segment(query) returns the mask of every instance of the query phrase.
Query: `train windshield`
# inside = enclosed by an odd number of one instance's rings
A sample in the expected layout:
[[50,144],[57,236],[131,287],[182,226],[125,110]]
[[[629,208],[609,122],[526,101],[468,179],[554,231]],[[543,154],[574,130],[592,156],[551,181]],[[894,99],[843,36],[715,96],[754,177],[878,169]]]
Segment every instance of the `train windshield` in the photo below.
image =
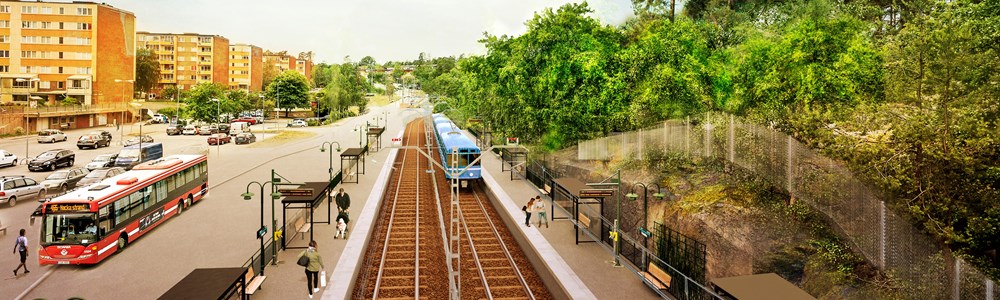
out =
[[[469,165],[470,162],[475,162],[472,166],[480,166],[480,161],[475,160],[478,159],[480,154],[477,153],[473,154],[459,154],[458,156],[457,167],[462,168]],[[451,155],[446,155],[448,162],[447,167],[451,167],[453,162]]]

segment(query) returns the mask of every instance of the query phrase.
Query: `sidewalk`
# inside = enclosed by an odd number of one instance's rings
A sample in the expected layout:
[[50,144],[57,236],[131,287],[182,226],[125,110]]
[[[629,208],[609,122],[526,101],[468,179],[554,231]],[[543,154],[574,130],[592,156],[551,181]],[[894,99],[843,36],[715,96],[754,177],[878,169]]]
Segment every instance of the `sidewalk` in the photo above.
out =
[[[390,149],[385,149],[374,153],[370,153],[366,158],[365,174],[360,174],[359,183],[343,183],[335,187],[334,192],[342,187],[351,199],[351,218],[348,228],[348,239],[335,239],[337,207],[332,208],[333,224],[314,224],[312,228],[314,237],[323,261],[328,281],[326,288],[321,288],[313,297],[318,297],[334,284],[330,280],[345,248],[362,248],[364,245],[354,245],[357,238],[363,239],[368,235],[365,229],[356,229],[362,218],[363,208],[369,206],[369,202],[374,198],[376,206],[382,195],[382,190],[374,187],[384,169],[388,169],[392,162],[388,160]],[[278,265],[269,265],[265,270],[266,278],[260,289],[252,297],[259,299],[306,299],[308,294],[304,268],[296,264],[297,257],[305,249],[287,249],[278,253]],[[291,236],[294,232],[294,228],[286,228],[288,246],[300,247],[308,244],[308,233]],[[314,212],[316,220],[325,220],[328,203],[325,202],[315,208]],[[293,220],[297,215],[289,215],[288,220]],[[307,213],[305,209],[300,213]]]
[[[557,255],[598,299],[660,299],[656,293],[651,290],[633,273],[626,268],[613,266],[611,254],[598,244],[592,243],[575,244],[573,232],[574,228],[572,223],[565,219],[552,221],[553,217],[567,217],[566,213],[557,208],[554,216],[548,216],[551,227],[537,228],[537,215],[532,215],[532,227],[523,226],[524,216],[520,209],[531,198],[540,195],[540,191],[527,180],[511,180],[508,172],[501,172],[501,160],[495,155],[488,154],[482,156],[483,177],[485,181],[499,197],[508,196],[512,201],[504,203],[505,207],[496,209],[501,213],[505,213],[516,220],[521,220],[519,228],[527,237],[540,236],[544,237],[543,241],[532,239],[533,247],[545,256],[544,248],[554,249]],[[553,206],[551,200],[543,196],[547,209]],[[552,259],[545,259],[552,269]],[[590,239],[584,236],[580,239]]]

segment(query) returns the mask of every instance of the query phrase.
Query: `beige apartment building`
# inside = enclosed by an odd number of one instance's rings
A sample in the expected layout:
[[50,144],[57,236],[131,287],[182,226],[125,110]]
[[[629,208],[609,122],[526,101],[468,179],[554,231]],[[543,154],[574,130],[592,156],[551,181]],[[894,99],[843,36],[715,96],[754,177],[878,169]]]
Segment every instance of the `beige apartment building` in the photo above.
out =
[[263,50],[259,47],[247,44],[234,44],[229,46],[230,56],[230,68],[229,85],[230,89],[237,89],[244,90],[248,92],[259,92],[262,90],[263,68]]
[[274,65],[279,71],[279,73],[290,70],[293,70],[298,72],[306,77],[308,81],[312,81],[312,69],[313,65],[312,60],[312,52],[304,52],[296,56],[289,55],[286,51],[277,52],[265,51],[264,56],[265,64]]
[[[107,5],[92,2],[0,1],[0,107],[4,112],[0,118],[0,134],[13,132],[12,128],[23,128],[30,132],[51,128],[78,128],[104,125],[129,116],[127,103],[132,95],[135,65],[135,17],[133,13]],[[75,101],[78,105],[68,105]]]
[[162,33],[136,32],[136,46],[150,49],[160,63],[160,79],[150,92],[155,95],[160,95],[165,88],[175,87],[181,90],[189,90],[195,85],[208,82],[228,86],[230,79],[230,51],[228,38],[217,35],[208,35],[193,33]]

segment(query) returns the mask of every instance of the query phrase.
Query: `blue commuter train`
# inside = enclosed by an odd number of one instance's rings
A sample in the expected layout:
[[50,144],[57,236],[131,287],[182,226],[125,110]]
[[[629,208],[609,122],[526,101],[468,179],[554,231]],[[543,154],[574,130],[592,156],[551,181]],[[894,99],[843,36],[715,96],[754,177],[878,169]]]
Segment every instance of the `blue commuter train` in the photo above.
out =
[[[448,171],[445,178],[452,179],[452,174],[464,170],[466,170],[458,175],[462,187],[467,186],[469,180],[477,180],[481,178],[481,163],[475,160],[479,158],[481,150],[474,141],[461,133],[459,128],[449,119],[442,114],[433,114],[433,118],[435,125],[435,133],[438,145],[438,151],[444,166]],[[457,165],[457,169],[452,167],[452,149],[457,149],[458,154]]]

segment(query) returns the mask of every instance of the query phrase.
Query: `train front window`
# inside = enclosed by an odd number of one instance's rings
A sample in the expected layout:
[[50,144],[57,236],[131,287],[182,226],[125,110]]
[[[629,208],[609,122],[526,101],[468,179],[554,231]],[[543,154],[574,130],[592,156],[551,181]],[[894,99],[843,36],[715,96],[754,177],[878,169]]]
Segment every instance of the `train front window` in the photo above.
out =
[[98,236],[96,214],[92,213],[80,213],[76,214],[46,214],[42,224],[43,228],[42,244],[46,245],[59,244],[87,244],[95,242]]

